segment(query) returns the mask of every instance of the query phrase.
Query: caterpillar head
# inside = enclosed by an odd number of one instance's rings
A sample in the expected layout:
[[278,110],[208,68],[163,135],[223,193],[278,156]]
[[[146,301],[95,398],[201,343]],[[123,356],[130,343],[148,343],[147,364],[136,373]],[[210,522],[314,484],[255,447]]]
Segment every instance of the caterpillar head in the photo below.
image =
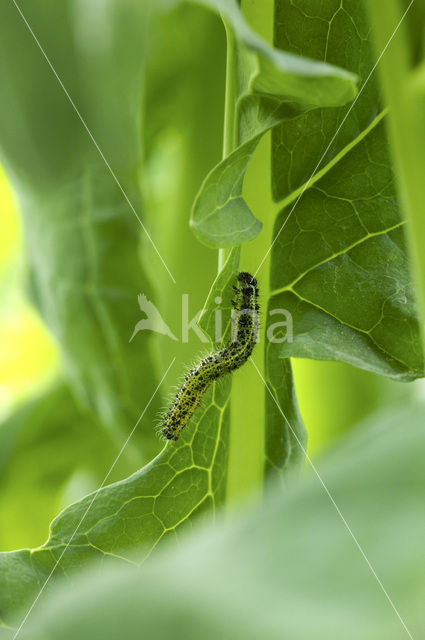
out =
[[251,285],[255,287],[257,286],[257,281],[252,275],[247,272],[240,272],[237,277],[239,282],[243,285]]
[[242,291],[247,294],[253,294],[257,292],[257,279],[247,272],[240,272],[237,277],[239,282],[241,286]]

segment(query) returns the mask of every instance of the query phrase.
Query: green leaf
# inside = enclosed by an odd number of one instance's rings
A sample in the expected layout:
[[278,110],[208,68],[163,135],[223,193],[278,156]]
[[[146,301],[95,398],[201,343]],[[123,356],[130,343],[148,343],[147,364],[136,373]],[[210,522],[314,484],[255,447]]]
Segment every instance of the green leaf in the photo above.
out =
[[265,381],[266,385],[265,394],[265,472],[268,479],[277,476],[286,484],[292,482],[304,468],[307,443],[307,433],[299,411],[295,391],[291,364],[289,359],[281,359],[280,354],[280,345],[268,342],[265,348]]
[[234,57],[239,71],[238,79],[234,78],[235,103],[231,117],[235,121],[232,152],[208,174],[199,192],[191,213],[191,226],[197,238],[206,245],[214,248],[227,247],[246,242],[256,237],[261,232],[261,224],[251,211],[242,196],[243,181],[248,164],[263,134],[283,120],[293,117],[303,111],[319,106],[332,106],[344,104],[355,96],[355,75],[348,73],[342,69],[273,49],[248,28],[235,3],[211,3],[220,6],[234,33],[236,40],[234,48],[231,40],[229,55]]
[[[404,234],[389,156],[383,120],[385,114],[381,109],[375,84],[371,79],[333,142],[332,137],[344,114],[341,110],[315,110],[290,121],[274,135],[273,153],[274,165],[273,185],[275,198],[286,197],[277,207],[280,211],[275,224],[271,271],[272,298],[268,309],[286,309],[293,318],[293,340],[281,344],[279,358],[292,356],[341,361],[400,380],[410,380],[423,375],[424,369],[413,290],[411,285]],[[340,11],[330,2],[321,4],[320,10],[313,12],[308,2],[298,2],[296,7],[284,0],[276,4],[276,36],[280,46],[291,46],[293,51],[323,58],[337,64],[345,64],[365,80],[373,64],[367,39],[368,29],[358,3],[352,3]],[[299,189],[323,156],[324,164],[311,182]],[[359,46],[342,47],[341,43],[350,40]],[[325,24],[329,26],[329,34],[324,36]]]
[[261,222],[255,217],[242,197],[242,189],[244,176],[249,162],[261,136],[257,136],[249,143],[239,149],[239,153],[232,154],[210,172],[205,180],[195,201],[191,216],[191,227],[197,238],[207,246],[214,248],[226,247],[238,245],[253,239],[260,233],[262,226]]
[[249,72],[245,81],[245,88],[251,93],[275,96],[302,103],[328,106],[338,104],[343,104],[353,99],[356,93],[355,75],[343,69],[336,68],[331,65],[300,57],[296,54],[280,51],[272,47],[249,26],[235,0],[196,0],[201,4],[219,12],[231,27],[237,40],[243,46],[240,50],[245,69]]
[[[318,108],[301,114],[291,122],[285,123],[273,131],[273,141],[272,156],[274,177],[272,187],[275,200],[279,201],[288,196],[309,179],[321,159],[320,168],[324,167],[343,149],[358,138],[375,119],[382,109],[378,85],[374,73],[369,77],[375,61],[371,53],[369,28],[362,5],[354,0],[349,0],[340,5],[331,0],[326,0],[318,7],[305,0],[294,2],[290,0],[275,0],[274,35],[275,45],[284,51],[343,67],[357,76],[362,90],[356,98],[355,104],[349,107],[328,104],[326,109]],[[367,84],[362,87],[367,77]]]
[[[66,547],[70,543],[57,568],[57,574],[68,573],[85,565],[93,558],[111,557],[134,561],[134,548],[142,545],[137,558],[138,563],[142,562],[157,546],[170,537],[180,540],[181,532],[191,527],[194,518],[214,522],[216,509],[224,502],[226,486],[228,451],[228,407],[231,377],[224,380],[212,385],[205,395],[203,402],[177,443],[167,443],[159,455],[143,468],[126,479],[102,488],[98,493],[91,494],[67,508],[52,522],[48,539],[44,545],[31,551],[25,550],[0,554],[0,573],[3,577],[0,595],[0,618],[7,623],[14,619],[15,610],[29,605]],[[231,299],[238,254],[236,250],[229,259],[213,287],[209,300],[221,294],[226,301]]]
[[[204,526],[181,545],[172,544],[142,569],[108,567],[106,572],[90,571],[73,585],[65,584],[34,612],[27,622],[27,636],[34,640],[50,637],[66,640],[78,637],[107,640],[121,634],[130,639],[140,637],[140,629],[151,638],[279,638],[327,640],[334,637],[370,640],[381,637],[393,640],[408,637],[402,622],[416,639],[423,635],[423,591],[425,519],[423,505],[425,470],[418,453],[424,449],[423,404],[393,408],[371,419],[352,437],[316,463],[318,471],[346,521],[341,518],[315,474],[310,474],[301,487],[284,498],[277,488],[269,494],[265,505],[221,523],[218,534]],[[357,541],[387,592],[387,596],[356,545]]]
[[[146,330],[128,342],[141,315],[137,303],[137,294],[143,292],[152,300],[152,288],[139,262],[139,235],[142,231],[139,222],[42,54],[13,3],[3,3],[0,10],[0,70],[4,95],[0,108],[0,146],[5,165],[18,197],[23,217],[33,295],[45,321],[57,338],[68,377],[81,402],[99,416],[119,447],[156,387],[151,354],[151,334]],[[87,27],[86,16],[71,2],[49,3],[49,20],[42,6],[24,1],[19,5],[41,44],[137,213],[143,218],[137,174],[142,158],[138,125],[141,106],[140,85],[146,39],[140,34],[147,25],[140,11],[128,3],[113,3],[103,10],[103,17]],[[140,430],[146,457],[159,449],[149,429]],[[133,446],[133,468],[143,460],[139,448]],[[150,371],[142,386],[139,377],[140,371]],[[148,415],[153,416],[158,407],[155,398]]]
[[[0,423],[0,548],[4,550],[37,545],[44,540],[51,520],[63,506],[87,493],[102,482],[106,471],[117,452],[112,439],[106,438],[102,426],[87,413],[78,408],[68,388],[63,385],[59,385],[26,403]],[[132,469],[122,458],[112,472],[111,481],[127,475]]]

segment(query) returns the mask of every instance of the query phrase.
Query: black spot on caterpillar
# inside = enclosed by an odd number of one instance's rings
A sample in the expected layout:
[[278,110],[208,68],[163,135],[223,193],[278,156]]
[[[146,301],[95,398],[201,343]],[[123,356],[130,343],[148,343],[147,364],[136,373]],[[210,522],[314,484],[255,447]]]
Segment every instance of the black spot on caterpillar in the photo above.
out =
[[257,340],[259,324],[258,319],[258,291],[256,278],[246,272],[242,272],[237,276],[239,287],[234,286],[235,297],[232,302],[235,312],[233,323],[232,338],[224,348],[206,357],[185,376],[183,384],[163,421],[162,434],[167,439],[177,441],[182,431],[201,402],[203,394],[212,382],[242,366],[250,356]]

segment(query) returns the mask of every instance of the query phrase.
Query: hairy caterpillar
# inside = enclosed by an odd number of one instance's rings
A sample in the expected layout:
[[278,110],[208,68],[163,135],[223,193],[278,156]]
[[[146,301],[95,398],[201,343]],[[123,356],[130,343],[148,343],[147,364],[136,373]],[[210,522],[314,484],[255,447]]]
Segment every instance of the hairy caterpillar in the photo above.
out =
[[232,333],[232,338],[226,347],[206,357],[186,375],[184,382],[176,397],[163,422],[162,433],[166,439],[177,441],[183,429],[201,402],[203,394],[213,381],[233,371],[245,363],[251,354],[257,340],[259,324],[258,319],[258,291],[256,278],[246,272],[242,272],[237,276],[239,287],[233,286],[236,295],[232,303],[235,310],[234,325]]

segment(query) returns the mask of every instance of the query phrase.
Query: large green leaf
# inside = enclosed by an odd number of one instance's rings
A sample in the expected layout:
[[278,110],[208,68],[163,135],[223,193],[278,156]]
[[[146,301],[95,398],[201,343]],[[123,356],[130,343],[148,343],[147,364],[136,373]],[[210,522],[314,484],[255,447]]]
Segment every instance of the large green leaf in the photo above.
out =
[[[13,3],[2,3],[0,11],[0,68],[3,89],[0,124],[0,147],[3,160],[18,196],[23,217],[33,295],[46,322],[57,338],[69,378],[81,401],[100,417],[120,446],[156,387],[151,355],[150,332],[141,332],[131,344],[129,339],[141,314],[137,304],[137,294],[142,292],[152,299],[151,287],[141,268],[138,255],[140,224]],[[143,217],[137,175],[142,157],[139,127],[140,89],[146,39],[140,35],[146,25],[140,10],[130,2],[102,5],[102,20],[92,20],[75,2],[69,0],[59,3],[33,3],[24,1],[20,5],[24,14],[138,215]],[[150,436],[152,430],[144,429],[136,437],[145,440],[144,453],[148,456],[157,451],[157,444]],[[140,463],[143,458],[134,446],[134,460]],[[155,399],[148,412],[153,416],[157,408]],[[140,374],[150,371],[141,385]]]
[[[291,356],[343,361],[400,380],[409,380],[423,375],[423,357],[419,340],[418,323],[404,240],[404,235],[387,145],[382,112],[373,76],[333,141],[333,136],[346,111],[340,109],[314,110],[290,121],[274,134],[273,155],[273,192],[277,200],[284,199],[275,225],[271,272],[272,297],[269,308],[284,308],[292,314],[294,331],[293,340],[281,344],[279,358]],[[275,37],[278,45],[300,53],[345,66],[365,81],[373,65],[367,28],[361,7],[358,2],[325,2],[313,11],[307,1],[293,2],[278,0],[275,10]],[[306,182],[323,157],[319,173],[310,184]],[[303,192],[299,189],[304,182],[307,189]]]
[[[319,181],[305,193],[276,243],[273,257],[272,306],[285,308],[292,313],[294,325],[294,339],[281,346],[281,355],[341,360],[389,376],[407,380],[423,375],[423,359],[420,347],[417,320],[408,268],[402,225],[398,216],[396,197],[392,182],[391,169],[386,160],[382,131],[378,127],[339,162]],[[288,213],[286,209],[278,218],[276,228],[283,223]],[[374,166],[379,166],[380,172],[370,173]],[[362,163],[366,154],[371,164]]]
[[[221,524],[217,535],[206,526],[180,545],[174,544],[140,570],[109,567],[104,574],[97,568],[71,585],[66,584],[31,614],[21,634],[34,640],[87,638],[107,640],[123,635],[130,640],[140,637],[141,632],[151,638],[280,638],[325,640],[340,637],[350,640],[383,638],[397,640],[409,637],[403,623],[414,638],[421,638],[425,631],[423,616],[425,515],[423,510],[425,471],[419,452],[425,448],[422,404],[396,407],[370,420],[356,433],[317,463],[317,470],[345,519],[341,518],[315,474],[311,474],[297,491],[284,497],[276,489],[270,494],[266,505]],[[356,540],[382,583],[383,589],[356,545]]]
[[[0,593],[0,619],[6,622],[11,621],[15,610],[29,605],[61,555],[66,550],[56,570],[58,574],[72,572],[73,568],[81,568],[93,558],[108,556],[123,559],[133,559],[134,548],[143,545],[136,561],[141,563],[159,543],[170,537],[179,538],[182,530],[192,525],[193,519],[204,518],[212,522],[217,508],[224,500],[226,488],[228,445],[228,406],[231,377],[208,389],[201,407],[185,430],[177,443],[167,443],[159,455],[142,469],[126,479],[107,486],[65,509],[51,524],[49,538],[43,546],[33,550],[25,550],[0,554],[0,572],[2,589]],[[239,252],[234,251],[212,287],[211,300],[222,295],[225,324],[229,320],[233,285],[238,266]],[[214,314],[216,305],[213,303],[204,319],[205,327],[211,326],[209,317]]]
[[[267,427],[266,446],[268,467],[272,470],[295,470],[302,465],[302,448],[306,446],[305,433],[295,403],[289,357],[299,357],[341,361],[400,380],[407,380],[423,375],[423,360],[419,340],[418,325],[399,210],[383,123],[384,115],[373,75],[353,107],[314,109],[287,120],[272,131],[272,190],[279,212],[273,230],[271,258],[270,295],[267,318],[268,329],[283,317],[269,316],[270,312],[282,310],[291,315],[291,325],[273,333],[281,341],[266,344],[264,377],[274,398],[266,392]],[[330,0],[313,9],[309,2],[278,0],[275,4],[275,46],[348,68],[365,81],[373,66],[367,26],[360,3],[347,1],[341,5]],[[310,185],[306,183],[317,170]]]
[[[382,107],[375,75],[368,77],[374,64],[367,21],[361,3],[356,0],[345,0],[341,3],[335,0],[326,0],[315,7],[307,0],[275,0],[274,35],[275,45],[283,50],[342,67],[358,76],[360,80],[360,88],[368,80],[347,116],[348,106],[331,105],[326,110],[318,108],[299,115],[294,121],[286,123],[273,131],[273,146],[272,153],[274,177],[272,188],[274,196],[277,201],[289,196],[299,187],[307,181],[321,159],[320,168],[327,164],[336,154],[358,138],[376,118]],[[333,139],[340,125],[338,135]]]

